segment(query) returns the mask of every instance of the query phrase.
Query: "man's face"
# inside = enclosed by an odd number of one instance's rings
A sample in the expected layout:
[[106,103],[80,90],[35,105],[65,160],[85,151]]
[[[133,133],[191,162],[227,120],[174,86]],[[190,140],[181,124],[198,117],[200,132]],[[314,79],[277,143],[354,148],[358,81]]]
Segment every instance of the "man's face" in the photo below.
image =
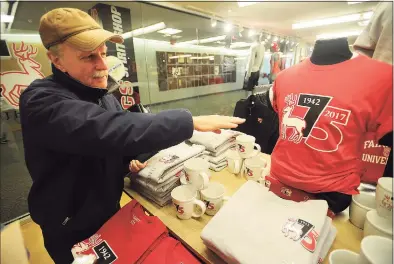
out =
[[61,46],[62,55],[58,59],[58,65],[54,65],[64,72],[67,72],[70,76],[87,86],[95,88],[107,88],[108,73],[108,69],[106,59],[107,46],[103,44],[93,51],[89,52],[81,51],[65,43]]

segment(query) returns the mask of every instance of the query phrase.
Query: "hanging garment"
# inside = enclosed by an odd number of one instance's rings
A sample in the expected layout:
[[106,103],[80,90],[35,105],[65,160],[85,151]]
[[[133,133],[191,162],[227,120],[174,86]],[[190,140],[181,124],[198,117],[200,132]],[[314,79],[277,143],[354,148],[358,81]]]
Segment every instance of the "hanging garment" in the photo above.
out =
[[256,143],[259,144],[263,153],[271,154],[279,136],[279,123],[277,114],[271,110],[268,95],[268,91],[258,95],[252,95],[245,99],[239,100],[236,105],[234,112],[235,117],[245,118],[246,122],[233,129],[244,133],[256,137]]

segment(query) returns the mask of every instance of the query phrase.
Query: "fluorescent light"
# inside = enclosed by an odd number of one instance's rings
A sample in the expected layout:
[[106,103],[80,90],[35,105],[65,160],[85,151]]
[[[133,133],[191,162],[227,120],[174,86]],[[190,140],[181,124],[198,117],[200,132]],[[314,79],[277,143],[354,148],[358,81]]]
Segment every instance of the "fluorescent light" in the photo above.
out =
[[230,32],[232,29],[233,25],[229,23],[226,24],[224,30],[225,28],[225,32]]
[[216,20],[212,18],[211,21],[211,27],[216,27],[217,23],[217,20]]
[[238,2],[238,6],[240,7],[244,7],[252,5],[259,3],[260,2],[249,2],[241,0],[236,1]]
[[357,4],[364,3],[362,2],[367,2],[370,0],[365,0],[361,1],[347,1],[348,5]]
[[248,47],[252,45],[254,43],[240,42],[234,42],[236,43],[232,43],[230,46],[231,49],[235,48],[239,48]]
[[371,12],[367,12],[363,13],[362,18],[363,19],[371,19],[373,15],[373,11],[369,11]]
[[170,59],[174,59],[181,58],[190,57],[193,55],[189,54],[184,54],[186,55],[182,55],[172,56],[168,58]]
[[0,18],[2,23],[9,23],[13,21],[14,20],[14,16],[12,15],[1,14],[1,17]]
[[173,35],[172,38],[174,39],[178,39],[183,37],[178,35],[177,35]]
[[352,36],[356,36],[360,35],[362,31],[361,30],[359,31],[353,31],[345,32],[335,33],[331,33],[321,34],[316,36],[317,39],[327,39],[340,38]]
[[136,29],[126,33],[122,34],[122,37],[125,39],[142,35],[158,31],[159,30],[164,29],[166,26],[164,22],[160,22],[146,27]]
[[10,41],[25,41],[29,42],[40,43],[41,41],[40,35],[38,34],[1,34],[1,39],[4,39]]
[[182,32],[182,30],[171,28],[166,28],[162,30],[157,31],[159,32],[158,33],[168,34],[171,35],[176,34]]
[[370,21],[371,20],[365,20],[363,21],[359,21],[358,24],[360,26],[367,26]]
[[226,37],[225,35],[221,35],[223,36],[212,37],[204,39],[199,40],[199,43],[208,43],[218,41],[224,40]]
[[254,36],[256,33],[256,31],[252,29],[250,29],[248,35],[250,37]]
[[220,36],[219,36],[207,38],[199,40],[193,40],[181,42],[177,43],[180,44],[191,44],[189,45],[197,44],[201,44],[215,42],[220,41],[225,39],[227,37],[224,35]]
[[368,19],[372,16],[373,12],[372,11],[370,12],[360,13],[343,16],[316,20],[308,21],[292,24],[292,29],[299,29],[315,27],[329,25],[343,23],[356,21],[364,19]]

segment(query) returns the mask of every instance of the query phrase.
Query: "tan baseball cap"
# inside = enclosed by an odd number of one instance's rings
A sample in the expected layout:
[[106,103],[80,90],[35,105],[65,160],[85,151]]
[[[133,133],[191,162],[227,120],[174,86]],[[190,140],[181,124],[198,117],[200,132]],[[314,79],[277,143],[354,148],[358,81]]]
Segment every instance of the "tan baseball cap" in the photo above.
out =
[[67,43],[82,51],[92,51],[99,47],[103,42],[110,41],[116,43],[123,43],[123,39],[122,36],[118,35],[104,29],[87,13],[78,9],[72,8],[58,8],[48,12],[40,18],[39,33],[44,46],[48,49],[52,46],[63,42]]

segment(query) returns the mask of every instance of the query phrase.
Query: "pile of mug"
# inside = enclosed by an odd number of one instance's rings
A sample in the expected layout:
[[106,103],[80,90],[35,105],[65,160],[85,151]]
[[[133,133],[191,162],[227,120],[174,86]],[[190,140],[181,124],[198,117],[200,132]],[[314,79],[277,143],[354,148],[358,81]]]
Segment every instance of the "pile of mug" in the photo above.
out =
[[228,198],[224,196],[225,192],[225,187],[221,184],[217,182],[210,182],[209,162],[201,158],[193,158],[188,160],[184,164],[184,176],[181,177],[181,185],[173,189],[171,193],[173,204],[176,210],[177,217],[184,220],[194,217],[196,218],[200,217],[205,213],[212,216],[216,214],[223,204],[224,200]]
[[259,145],[255,143],[255,137],[248,135],[241,135],[236,137],[236,149],[230,149],[227,153],[228,170],[234,174],[239,174],[244,177],[248,180],[253,180],[257,182],[261,182],[264,180],[265,176],[269,174],[269,169],[268,169],[266,160],[259,156],[261,149]]
[[343,263],[359,263],[364,264],[393,263],[392,255],[393,247],[392,249],[393,226],[392,222],[393,212],[393,192],[392,194],[393,178],[383,177],[378,180],[378,184],[376,190],[376,195],[365,193],[361,193],[352,197],[352,202],[350,206],[350,222],[357,227],[363,229],[364,233],[364,237],[361,243],[361,253],[357,254],[351,251],[345,250],[336,250],[331,253],[330,258],[330,264]]

